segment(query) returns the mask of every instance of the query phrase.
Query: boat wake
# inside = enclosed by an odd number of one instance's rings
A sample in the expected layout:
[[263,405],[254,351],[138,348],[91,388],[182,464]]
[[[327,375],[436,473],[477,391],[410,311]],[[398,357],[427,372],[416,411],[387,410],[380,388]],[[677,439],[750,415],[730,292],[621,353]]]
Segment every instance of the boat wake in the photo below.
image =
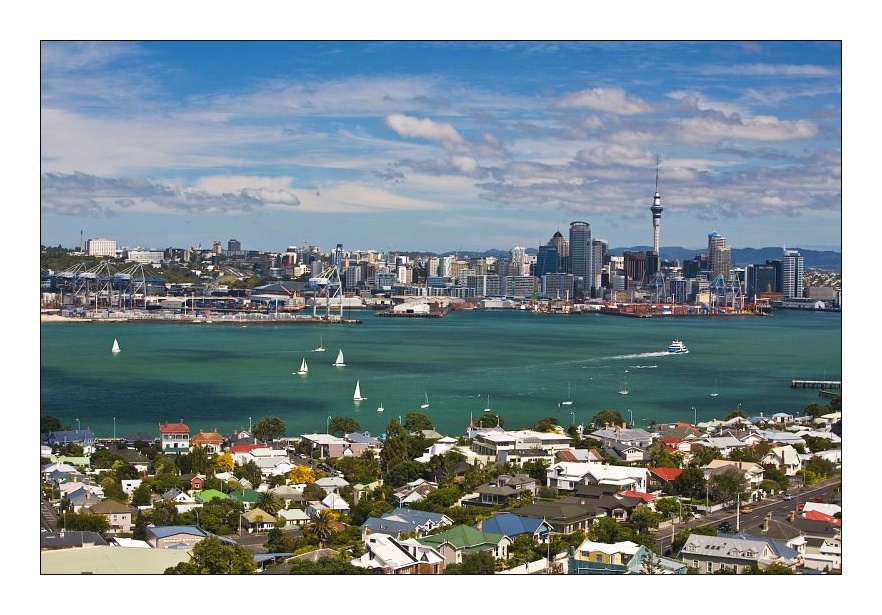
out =
[[606,357],[608,359],[634,359],[656,357],[660,357],[667,356],[671,353],[664,351],[660,351],[656,352],[652,352],[631,354],[621,355]]

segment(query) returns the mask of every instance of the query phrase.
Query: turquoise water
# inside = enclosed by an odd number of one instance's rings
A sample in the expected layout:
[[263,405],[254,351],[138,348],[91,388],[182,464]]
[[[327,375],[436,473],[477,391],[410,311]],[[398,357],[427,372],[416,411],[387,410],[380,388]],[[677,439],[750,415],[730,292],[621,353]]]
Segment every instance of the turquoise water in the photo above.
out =
[[[546,415],[556,417],[563,426],[589,421],[599,410],[612,409],[643,427],[647,422],[721,418],[739,406],[750,416],[778,412],[798,413],[809,403],[827,403],[814,389],[790,389],[790,379],[842,379],[842,330],[840,313],[779,311],[770,317],[749,316],[639,319],[601,315],[546,315],[515,311],[463,311],[438,319],[378,318],[370,312],[346,314],[363,319],[361,325],[218,325],[127,323],[48,323],[40,325],[40,413],[60,418],[64,425],[88,427],[101,436],[145,432],[158,434],[159,423],[184,421],[193,432],[216,429],[225,434],[273,414],[286,422],[288,435],[325,431],[328,416],[351,416],[373,435],[382,433],[390,420],[411,412],[427,413],[438,431],[456,436],[488,406],[503,417],[507,428],[527,427]],[[670,356],[664,352],[672,339],[683,339],[691,353]],[[331,366],[340,347],[345,354],[346,368]],[[357,378],[365,401],[354,403],[352,398]],[[309,375],[295,375],[304,356],[309,364]],[[115,337],[123,350],[115,355],[109,351]],[[569,388],[574,404],[560,408]],[[326,353],[313,352],[321,337]],[[428,393],[430,408],[419,409]]]

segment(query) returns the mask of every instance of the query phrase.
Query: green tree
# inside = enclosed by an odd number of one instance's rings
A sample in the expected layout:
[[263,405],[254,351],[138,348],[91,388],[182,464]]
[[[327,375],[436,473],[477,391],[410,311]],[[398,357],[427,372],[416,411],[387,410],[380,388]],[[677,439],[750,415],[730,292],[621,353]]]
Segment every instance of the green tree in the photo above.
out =
[[124,492],[120,483],[114,476],[107,476],[101,480],[101,485],[105,498],[124,504],[128,502],[128,495]]
[[475,423],[477,427],[486,428],[498,426],[502,427],[506,423],[503,417],[491,411],[492,412],[484,412],[482,416]]
[[148,506],[151,502],[151,491],[148,483],[142,482],[132,493],[131,503],[135,506]]
[[636,507],[630,517],[628,522],[637,532],[643,534],[648,533],[650,529],[658,526],[658,514],[654,512],[647,506],[641,504]]
[[607,424],[612,425],[622,425],[625,421],[619,412],[610,410],[602,410],[596,413],[592,419],[592,424],[597,426],[600,428]]
[[332,417],[328,424],[328,432],[333,435],[340,437],[350,433],[354,433],[362,431],[360,424],[355,418],[338,416],[336,417]]
[[260,467],[252,460],[249,461],[241,465],[237,465],[234,469],[234,476],[238,478],[246,478],[255,488],[262,482],[262,473]]
[[350,562],[332,558],[323,558],[316,561],[302,560],[294,560],[284,565],[290,568],[290,574],[295,575],[358,575],[373,574],[371,570],[352,565]]
[[703,471],[697,467],[691,466],[686,468],[668,484],[673,495],[677,495],[689,498],[704,498],[706,494],[706,482]]
[[492,554],[488,551],[482,551],[474,554],[464,555],[461,564],[450,564],[444,569],[444,574],[479,575],[477,574],[491,575],[496,572],[496,563]]
[[278,511],[284,508],[284,503],[280,497],[275,492],[268,490],[260,494],[256,503],[257,507],[274,516],[275,516]]
[[729,502],[735,500],[737,495],[744,494],[747,486],[747,480],[743,472],[734,468],[727,468],[721,473],[712,475],[708,482],[709,489],[715,501],[722,502]]
[[284,437],[286,430],[286,425],[278,416],[268,416],[263,418],[254,425],[252,431],[254,436],[263,442],[267,442]]
[[69,531],[88,531],[103,534],[111,528],[108,520],[104,515],[87,513],[64,512],[59,526]]
[[217,536],[208,536],[196,544],[192,549],[190,561],[179,563],[174,567],[165,569],[165,574],[227,574],[234,575],[254,573],[258,568],[252,554],[246,549],[240,545],[232,545],[222,542]]
[[323,548],[325,543],[332,539],[337,533],[334,523],[333,513],[327,509],[321,509],[307,530],[318,540],[319,549]]
[[402,425],[395,418],[387,425],[387,433],[383,448],[380,454],[380,458],[381,466],[387,475],[391,468],[401,463],[411,459],[408,455],[408,450],[407,435]]
[[62,423],[57,417],[45,415],[41,415],[40,420],[40,433],[45,435],[51,432],[60,431],[62,428]]
[[540,419],[532,428],[534,431],[546,433],[555,431],[555,427],[560,427],[560,423],[558,419],[552,416],[548,416]]
[[587,537],[593,541],[611,544],[627,540],[632,540],[634,536],[634,531],[630,528],[616,521],[610,517],[601,517],[593,522],[587,533]]
[[434,426],[431,420],[426,414],[414,412],[410,412],[405,415],[404,420],[404,428],[407,433],[418,433],[424,430],[433,430]]
[[722,454],[718,449],[700,445],[693,445],[692,458],[689,464],[699,468],[707,465],[713,460],[722,458]]
[[550,466],[550,462],[546,460],[531,460],[524,463],[521,471],[537,481],[537,484],[541,484],[545,482],[547,478],[547,471]]

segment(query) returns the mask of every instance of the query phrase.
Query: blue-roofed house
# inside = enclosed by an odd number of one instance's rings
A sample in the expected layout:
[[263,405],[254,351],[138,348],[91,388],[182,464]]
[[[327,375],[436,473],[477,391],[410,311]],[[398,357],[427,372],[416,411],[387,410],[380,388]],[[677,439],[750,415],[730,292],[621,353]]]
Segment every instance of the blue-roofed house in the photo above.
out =
[[476,528],[482,531],[506,535],[513,540],[518,536],[525,534],[530,535],[535,542],[544,542],[549,534],[553,530],[552,526],[543,519],[532,517],[522,517],[509,512],[501,512],[495,514],[490,518],[477,523]]
[[51,446],[70,444],[78,444],[85,448],[90,447],[94,452],[95,438],[95,434],[88,428],[84,429],[59,431],[50,431],[44,443]]
[[361,526],[363,538],[372,533],[385,533],[399,538],[405,533],[417,536],[424,536],[439,527],[448,527],[453,525],[453,520],[445,514],[426,511],[415,510],[399,506],[392,511],[384,514],[380,518],[374,517],[368,518]]
[[145,538],[146,542],[156,549],[190,549],[208,535],[206,532],[196,526],[186,525],[175,525],[173,526],[148,526],[145,531]]

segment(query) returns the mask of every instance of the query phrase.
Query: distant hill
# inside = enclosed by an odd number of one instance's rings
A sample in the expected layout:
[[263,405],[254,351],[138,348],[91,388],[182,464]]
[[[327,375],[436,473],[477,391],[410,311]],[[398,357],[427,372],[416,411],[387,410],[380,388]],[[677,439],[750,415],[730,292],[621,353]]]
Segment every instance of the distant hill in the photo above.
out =
[[[764,248],[752,248],[732,249],[732,266],[740,268],[753,264],[763,264],[768,260],[780,260],[783,255],[783,247],[766,247]],[[825,251],[804,249],[795,247],[804,258],[804,268],[809,269],[818,269],[828,271],[841,272],[842,264],[842,253],[835,251]],[[706,252],[707,248],[698,248],[668,247],[662,246],[660,251],[662,259],[669,260],[677,260],[681,262],[691,260],[696,256]],[[463,252],[459,254],[473,257],[508,257],[511,253],[507,250],[492,249],[481,252]],[[609,254],[620,256],[626,251],[649,251],[652,246],[632,246],[628,247],[610,248]],[[526,248],[527,253],[534,254],[539,251],[535,248]],[[455,252],[448,252],[441,255],[451,255]]]

